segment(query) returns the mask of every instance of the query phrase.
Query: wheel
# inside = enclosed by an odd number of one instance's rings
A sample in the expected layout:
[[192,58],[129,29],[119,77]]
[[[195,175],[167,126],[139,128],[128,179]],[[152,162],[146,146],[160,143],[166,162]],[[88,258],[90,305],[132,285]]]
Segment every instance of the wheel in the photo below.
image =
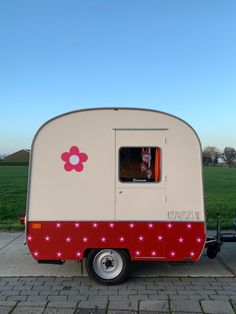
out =
[[213,259],[217,256],[217,254],[220,250],[220,245],[218,245],[217,243],[213,245],[209,247],[208,246],[207,253],[208,258]]
[[208,258],[213,259],[217,256],[218,251],[214,249],[208,248],[207,250],[207,254]]
[[88,274],[92,276],[95,280],[103,284],[110,284],[114,285],[118,284],[124,280],[128,274],[130,261],[128,253],[124,250],[120,249],[92,249],[89,253],[86,259],[86,266]]

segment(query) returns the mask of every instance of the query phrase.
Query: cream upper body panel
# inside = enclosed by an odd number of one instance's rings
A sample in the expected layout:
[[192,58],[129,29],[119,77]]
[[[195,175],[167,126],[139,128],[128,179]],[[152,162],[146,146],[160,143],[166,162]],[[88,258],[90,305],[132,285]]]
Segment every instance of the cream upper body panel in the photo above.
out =
[[[136,109],[114,109],[110,108],[79,111],[66,114],[53,119],[44,125],[37,133],[32,146],[31,166],[28,195],[28,220],[35,221],[85,221],[134,220],[189,220],[204,221],[204,213],[201,150],[200,144],[197,136],[191,127],[179,119],[161,112]],[[117,200],[118,189],[126,188],[127,184],[120,183],[118,179],[118,151],[121,146],[129,146],[155,145],[161,148],[163,152],[161,165],[162,177],[160,184],[152,185],[151,189],[162,189],[160,194],[164,199],[165,204],[155,212],[155,192],[151,191],[150,203],[151,212],[145,217],[145,213],[148,209],[148,202],[142,202],[147,206],[140,215],[140,209],[135,210],[135,204],[132,200],[135,196],[137,184],[133,183],[127,187],[133,189],[131,194],[127,195],[127,199]],[[64,162],[61,158],[62,153],[67,152],[72,146],[76,146],[89,157],[85,164],[82,172],[70,171],[65,171]],[[117,201],[122,206],[130,207],[132,211],[117,215]],[[150,189],[150,185],[139,184],[138,189]],[[147,142],[149,131],[154,133],[149,145]],[[117,132],[126,132],[119,137],[119,143],[117,143]],[[157,139],[155,143],[155,132],[157,132]]]

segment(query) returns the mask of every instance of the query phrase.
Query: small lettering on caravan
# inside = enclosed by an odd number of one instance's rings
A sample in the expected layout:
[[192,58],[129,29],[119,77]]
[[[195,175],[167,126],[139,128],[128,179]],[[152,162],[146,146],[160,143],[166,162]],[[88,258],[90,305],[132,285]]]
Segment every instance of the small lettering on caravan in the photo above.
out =
[[177,220],[200,220],[200,213],[197,211],[168,211],[168,219]]

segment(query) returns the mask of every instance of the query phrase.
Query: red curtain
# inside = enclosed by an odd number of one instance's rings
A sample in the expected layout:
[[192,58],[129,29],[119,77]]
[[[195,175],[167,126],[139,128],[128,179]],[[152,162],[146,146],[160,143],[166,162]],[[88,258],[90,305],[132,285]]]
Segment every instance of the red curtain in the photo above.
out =
[[156,148],[155,153],[155,182],[159,182],[160,180],[160,149],[158,148]]

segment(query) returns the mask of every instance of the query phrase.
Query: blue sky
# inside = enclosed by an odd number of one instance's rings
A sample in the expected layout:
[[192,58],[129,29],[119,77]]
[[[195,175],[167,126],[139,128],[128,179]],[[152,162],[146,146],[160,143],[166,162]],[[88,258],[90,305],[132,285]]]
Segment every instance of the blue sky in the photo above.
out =
[[47,120],[61,113],[81,108],[115,106],[151,108],[171,113],[180,117],[192,125],[199,134],[203,146],[214,145],[221,149],[227,146],[236,146],[236,0],[62,0],[9,0],[0,2],[0,153],[9,153],[22,148],[29,148],[34,134],[41,124]]

